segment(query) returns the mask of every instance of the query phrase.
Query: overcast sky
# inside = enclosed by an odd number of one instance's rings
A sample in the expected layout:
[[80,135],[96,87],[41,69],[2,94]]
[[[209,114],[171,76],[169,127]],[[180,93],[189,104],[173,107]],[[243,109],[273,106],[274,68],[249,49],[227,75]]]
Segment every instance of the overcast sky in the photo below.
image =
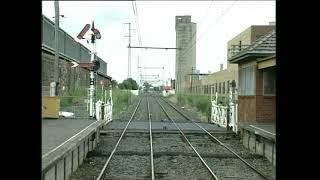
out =
[[[270,22],[275,22],[275,1],[136,1],[138,18],[142,43],[142,46],[171,47],[175,47],[175,16],[180,15],[191,15],[192,22],[197,23],[196,62],[197,69],[202,73],[215,72],[219,70],[221,62],[226,69],[227,61],[227,42],[235,36],[247,28],[252,25],[266,25]],[[97,41],[97,50],[98,56],[108,63],[107,71],[108,75],[119,82],[127,78],[128,52],[128,38],[123,36],[128,35],[128,25],[122,24],[131,22],[132,31],[131,46],[139,46],[137,26],[131,1],[59,1],[60,14],[65,16],[65,18],[60,18],[60,27],[75,38],[85,24],[90,23],[94,20],[96,28],[100,30],[102,38]],[[131,49],[132,77],[138,80],[138,55],[140,62],[140,66],[149,67],[164,67],[164,71],[158,70],[144,70],[141,74],[150,75],[160,75],[162,79],[175,78],[175,50],[159,50]],[[53,21],[54,11],[54,1],[42,1],[42,13]],[[80,42],[89,48],[92,48],[85,42]]]

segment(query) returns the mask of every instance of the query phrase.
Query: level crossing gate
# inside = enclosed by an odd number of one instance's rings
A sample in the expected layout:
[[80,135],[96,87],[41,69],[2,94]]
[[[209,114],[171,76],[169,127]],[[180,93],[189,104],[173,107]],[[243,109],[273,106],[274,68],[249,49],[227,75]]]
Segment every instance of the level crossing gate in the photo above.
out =
[[218,95],[217,91],[214,98],[211,94],[211,114],[210,121],[220,126],[231,130],[237,133],[238,131],[237,123],[238,121],[238,114],[237,93],[235,87],[231,87],[233,88],[230,88],[228,101],[225,106],[219,103],[218,102]]

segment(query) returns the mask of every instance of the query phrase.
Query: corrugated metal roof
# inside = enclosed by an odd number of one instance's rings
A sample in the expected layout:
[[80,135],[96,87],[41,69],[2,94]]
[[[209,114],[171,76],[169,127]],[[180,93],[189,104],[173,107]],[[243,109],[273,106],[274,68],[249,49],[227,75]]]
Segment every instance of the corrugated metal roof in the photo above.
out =
[[237,54],[229,58],[228,60],[233,63],[245,59],[250,56],[264,57],[267,56],[276,54],[276,34],[275,30],[273,30],[261,37],[254,42],[249,46]]

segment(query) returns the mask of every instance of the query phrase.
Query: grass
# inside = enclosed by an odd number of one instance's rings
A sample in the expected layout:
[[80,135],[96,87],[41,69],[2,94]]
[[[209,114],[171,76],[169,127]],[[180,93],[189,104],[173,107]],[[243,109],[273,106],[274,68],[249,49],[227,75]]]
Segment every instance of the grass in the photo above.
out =
[[112,93],[113,99],[113,115],[116,116],[117,116],[122,112],[127,109],[130,104],[134,101],[137,96],[132,94],[131,92],[127,90],[113,89]]
[[87,97],[87,90],[85,89],[77,89],[67,95],[61,96],[60,97],[60,105],[61,107],[65,107],[74,105],[86,103],[84,101]]
[[[196,108],[198,112],[200,112],[206,116],[209,117],[211,114],[211,107],[210,96],[206,95],[185,94],[179,94],[177,95],[178,103],[180,106],[188,106]],[[218,96],[218,102],[222,104],[222,105],[226,105],[228,102],[228,97],[226,96]]]
[[178,100],[178,104],[181,106],[188,106],[195,107],[197,110],[198,111],[207,116],[207,117],[210,116],[211,104],[210,99],[211,98],[205,95],[198,95],[184,94],[180,94],[178,95],[177,96]]
[[[134,100],[137,96],[132,94],[130,91],[126,90],[122,90],[115,88],[112,90],[113,104],[113,115],[116,116],[118,115],[126,109]],[[88,97],[88,94],[87,89],[78,89],[73,92],[65,96],[61,96],[60,99],[60,106],[63,107],[73,106],[77,105],[81,105],[86,106],[85,99],[89,98]],[[102,94],[102,89],[97,89],[96,92],[96,101],[101,100]],[[110,97],[109,90],[107,90],[107,95],[106,99],[108,100]]]

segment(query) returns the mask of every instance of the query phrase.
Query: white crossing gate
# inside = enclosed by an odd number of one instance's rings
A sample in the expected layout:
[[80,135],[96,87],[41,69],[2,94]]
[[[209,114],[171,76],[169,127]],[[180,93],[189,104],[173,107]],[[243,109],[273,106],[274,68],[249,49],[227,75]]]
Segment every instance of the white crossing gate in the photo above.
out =
[[[211,119],[210,117],[211,122],[216,124],[222,127],[227,128],[227,123],[231,130],[237,133],[238,131],[237,125],[238,119],[237,118],[238,105],[236,102],[236,93],[234,92],[233,94],[232,89],[231,87],[230,89],[229,96],[229,100],[228,105],[223,106],[222,104],[218,104],[218,95],[217,91],[216,94],[215,98],[212,98],[211,96]],[[228,122],[228,117],[229,119],[229,125]]]
[[110,95],[110,97],[107,101],[106,98],[106,92],[105,95],[104,101],[100,101],[100,100],[96,102],[96,119],[99,120],[107,120],[107,122],[113,121],[112,120],[112,111],[113,107],[112,94],[112,90],[109,91]]

